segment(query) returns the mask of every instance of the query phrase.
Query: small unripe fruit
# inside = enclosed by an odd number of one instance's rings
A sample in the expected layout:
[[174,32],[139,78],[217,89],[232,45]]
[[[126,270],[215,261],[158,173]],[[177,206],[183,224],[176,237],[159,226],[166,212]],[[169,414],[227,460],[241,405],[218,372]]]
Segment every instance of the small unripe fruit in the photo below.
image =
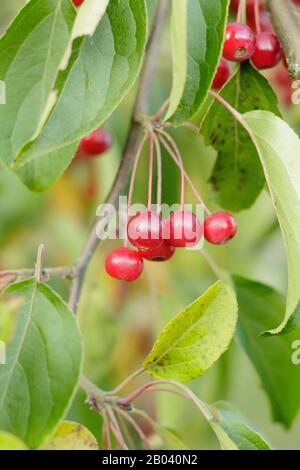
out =
[[277,37],[273,34],[269,32],[262,32],[256,36],[256,47],[254,53],[251,58],[251,60],[254,66],[259,69],[264,69],[271,68],[277,65],[281,60],[283,55],[280,43]]
[[189,247],[197,245],[201,238],[203,234],[202,226],[199,220],[192,212],[186,211],[178,211],[172,213],[166,223],[165,230],[165,238],[167,238],[169,244],[175,247]]
[[252,29],[248,25],[241,23],[231,23],[227,25],[224,44],[223,53],[224,58],[230,61],[238,62],[242,62],[250,58],[253,54],[255,50],[256,41],[254,33]]
[[161,246],[154,248],[145,249],[140,248],[139,251],[143,258],[149,261],[160,262],[167,261],[172,258],[175,253],[175,248],[164,241]]
[[138,248],[156,248],[162,245],[163,241],[164,226],[164,222],[160,215],[152,211],[145,211],[143,212],[139,212],[129,219],[127,227],[127,233],[128,239],[132,245]]
[[237,223],[235,218],[229,213],[224,211],[220,211],[210,215],[204,222],[204,235],[206,240],[211,243],[217,245],[223,244],[225,243],[235,236],[237,229]]
[[142,256],[138,252],[131,249],[127,247],[120,247],[113,250],[107,255],[105,263],[106,270],[109,275],[114,278],[125,281],[130,282],[134,281],[139,278],[143,271],[144,262]]
[[216,74],[213,81],[212,88],[215,89],[220,89],[228,80],[230,76],[231,71],[230,67],[228,63],[225,59],[221,58]]

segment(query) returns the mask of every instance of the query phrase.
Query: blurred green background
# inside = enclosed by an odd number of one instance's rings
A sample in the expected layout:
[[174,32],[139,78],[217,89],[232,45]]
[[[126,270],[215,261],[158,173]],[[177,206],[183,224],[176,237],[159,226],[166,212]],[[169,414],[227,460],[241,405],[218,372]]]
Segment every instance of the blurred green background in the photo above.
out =
[[[142,279],[132,285],[125,285],[108,278],[103,268],[105,254],[117,243],[105,242],[98,251],[89,271],[80,310],[80,320],[85,342],[85,372],[104,389],[111,388],[140,366],[162,326],[183,307],[202,293],[216,280],[206,261],[199,252],[181,251],[167,264],[148,264]],[[34,194],[25,189],[17,179],[2,168],[0,174],[0,240],[1,248],[0,269],[29,267],[34,265],[38,245],[42,242],[46,245],[45,265],[50,266],[70,265],[76,259],[84,242],[89,226],[95,215],[97,205],[106,195],[114,178],[129,123],[130,111],[134,96],[134,91],[105,125],[114,135],[114,146],[107,155],[95,161],[74,163],[51,191],[43,194]],[[269,197],[265,190],[251,209],[238,214],[239,232],[235,240],[225,247],[206,248],[222,269],[264,282],[284,292],[286,285],[286,263],[283,245]],[[230,400],[264,433],[275,448],[299,449],[300,417],[289,432],[272,422],[269,405],[256,373],[244,354],[234,342],[230,349],[207,374],[192,384],[194,391],[203,399],[210,403],[219,400]],[[218,448],[216,440],[209,428],[193,406],[180,398],[162,394],[148,395],[139,404],[159,421],[177,431],[189,447],[201,449]],[[202,139],[187,130],[177,130],[174,134],[184,156],[186,167],[211,210],[215,209],[214,196],[207,181],[215,159],[215,152],[210,148],[205,148]],[[151,111],[155,111],[168,94],[171,74],[169,43],[165,40],[161,66],[156,78]],[[177,170],[164,154],[163,202],[178,203],[180,182]],[[86,424],[99,438],[101,421],[84,402],[84,395],[79,392],[69,417]],[[3,32],[24,1],[20,0],[1,0],[0,13],[0,31]],[[139,171],[136,185],[135,202],[146,201],[147,158],[144,158]],[[53,285],[66,299],[69,286],[63,280],[52,280]],[[296,125],[296,112],[292,109],[289,118]],[[193,202],[192,194],[186,200]]]

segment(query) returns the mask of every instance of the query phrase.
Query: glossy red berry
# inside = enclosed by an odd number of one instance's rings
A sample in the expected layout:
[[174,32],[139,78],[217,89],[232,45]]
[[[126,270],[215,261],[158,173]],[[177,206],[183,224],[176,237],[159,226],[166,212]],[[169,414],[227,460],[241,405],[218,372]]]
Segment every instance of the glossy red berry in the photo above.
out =
[[224,44],[223,53],[223,57],[229,61],[240,62],[244,61],[250,58],[253,54],[255,50],[256,41],[254,33],[252,29],[248,25],[241,23],[231,23],[227,25]]
[[129,282],[131,282],[139,278],[143,271],[143,266],[144,264],[142,256],[138,252],[126,247],[120,247],[113,250],[107,255],[105,263],[106,271],[111,277]]
[[165,234],[165,238],[167,238],[169,244],[175,247],[182,247],[195,246],[200,240],[203,234],[202,226],[199,220],[192,212],[186,211],[180,211],[176,212],[173,212],[166,223]]
[[254,53],[251,58],[253,64],[256,68],[260,69],[264,69],[271,68],[275,66],[279,63],[282,58],[282,51],[280,43],[277,37],[273,34],[269,32],[262,32],[256,36],[256,47]]
[[77,6],[81,6],[84,1],[85,0],[72,0],[72,1],[74,5],[74,6],[79,7]]
[[235,218],[229,213],[224,211],[220,211],[210,215],[204,222],[204,235],[206,240],[211,243],[216,245],[223,244],[235,236],[237,229],[237,223]]
[[230,76],[231,70],[229,64],[226,60],[222,58],[220,62],[215,76],[213,81],[212,88],[215,89],[220,89],[228,80]]
[[78,149],[76,155],[76,159],[81,159],[98,156],[106,152],[111,147],[112,143],[112,137],[109,132],[102,128],[99,128],[87,135],[88,136],[83,137],[81,141]]
[[160,247],[145,249],[140,248],[139,251],[143,258],[149,261],[160,262],[167,261],[172,258],[175,253],[175,247],[170,245],[165,240]]
[[128,239],[132,245],[138,248],[156,248],[162,245],[163,241],[164,226],[164,222],[160,215],[152,211],[145,211],[143,212],[139,212],[129,219],[127,227],[127,233]]

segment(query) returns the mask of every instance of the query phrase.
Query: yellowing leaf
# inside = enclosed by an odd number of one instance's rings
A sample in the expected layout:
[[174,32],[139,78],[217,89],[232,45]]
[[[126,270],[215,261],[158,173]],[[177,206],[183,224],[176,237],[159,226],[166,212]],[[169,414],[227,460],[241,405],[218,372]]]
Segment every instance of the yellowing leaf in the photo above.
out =
[[228,347],[235,331],[237,319],[237,302],[232,288],[223,282],[219,281],[211,287],[211,288],[179,314],[165,327],[144,363],[146,370],[155,377],[172,379],[183,382],[192,380],[200,376],[209,369],[214,362],[221,356]]
[[97,450],[99,449],[97,441],[93,434],[86,428],[80,424],[74,422],[68,421],[62,421],[58,428],[52,437],[42,446],[41,450]]
[[0,450],[28,450],[27,446],[20,439],[13,435],[9,433],[4,431],[0,431]]

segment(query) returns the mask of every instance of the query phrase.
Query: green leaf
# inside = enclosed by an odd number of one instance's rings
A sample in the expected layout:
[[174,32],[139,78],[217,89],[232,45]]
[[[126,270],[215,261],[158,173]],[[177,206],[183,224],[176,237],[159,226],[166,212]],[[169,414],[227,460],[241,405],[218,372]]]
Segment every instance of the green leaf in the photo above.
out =
[[6,450],[28,450],[28,449],[24,442],[23,442],[17,437],[9,433],[0,430],[0,449],[1,451]]
[[0,159],[8,166],[12,163],[25,144],[32,140],[36,135],[45,117],[54,100],[53,90],[57,77],[62,59],[69,44],[71,30],[75,17],[75,11],[70,2],[61,0],[31,0],[22,10],[0,41],[0,80],[4,80],[6,87],[6,104],[0,107]]
[[219,280],[205,293],[167,324],[154,345],[144,364],[148,373],[155,377],[172,379],[182,382],[190,381],[200,376],[209,369],[214,362],[221,356],[228,347],[234,334],[237,320],[237,304],[232,288]]
[[141,64],[147,37],[147,12],[144,0],[120,0],[111,2],[94,35],[75,42],[76,46],[72,55],[69,66],[63,77],[63,86],[58,101],[38,138],[24,149],[18,159],[18,174],[24,182],[30,189],[40,191],[49,188],[61,175],[70,163],[74,155],[80,138],[102,124],[119,104],[133,85],[139,72]]
[[168,112],[165,120],[171,119],[177,125],[181,124],[196,114],[204,100],[211,85],[221,54],[224,34],[230,0],[181,0],[172,2],[172,12],[171,27],[173,62],[173,84]]
[[[247,132],[234,118],[231,114],[219,101],[215,100],[209,110],[204,122],[203,133],[207,144],[212,145],[219,153],[210,180],[216,193],[216,199],[219,205],[228,210],[237,211],[248,208],[253,204],[263,187],[265,182],[264,174],[256,148]],[[267,110],[279,115],[276,97],[268,81],[248,62],[241,65],[231,79],[224,87],[219,94],[241,114],[256,109]]]
[[163,442],[164,446],[163,449],[166,450],[188,450],[188,449],[187,445],[183,442],[181,438],[174,430],[156,423],[155,429],[158,434],[161,438]]
[[285,335],[262,336],[261,332],[271,328],[275,324],[279,322],[285,309],[285,298],[272,288],[259,283],[238,277],[234,277],[239,307],[239,326],[238,330],[240,343],[255,367],[270,401],[274,420],[283,423],[287,428],[291,425],[299,409],[300,403],[299,391],[300,387],[300,368],[296,359],[300,345],[300,325],[291,332]]
[[0,428],[15,435],[24,441],[30,448],[35,449],[52,433],[59,420],[64,416],[71,402],[75,392],[81,369],[81,339],[76,320],[74,316],[62,299],[45,284],[37,284],[34,279],[30,279],[14,285],[6,290],[7,295],[19,296],[23,297],[23,304],[20,311],[14,336],[7,349],[7,364],[0,367]]
[[6,343],[10,341],[10,340],[13,335],[16,325],[18,310],[19,312],[20,302],[17,300],[11,300],[5,301],[1,300],[0,303],[0,340]]
[[86,428],[82,425],[74,422],[68,421],[62,421],[52,437],[42,446],[41,450],[83,450],[88,451],[99,450],[98,444],[96,439],[92,433]]
[[249,130],[251,136],[256,145],[262,164],[267,182],[279,222],[285,244],[288,261],[288,289],[287,304],[284,319],[278,327],[270,331],[274,334],[280,332],[296,309],[300,300],[300,197],[300,139],[287,123],[271,113],[263,111],[254,111],[244,115],[244,119]]
[[272,450],[270,446],[251,426],[248,422],[231,404],[224,402],[217,402],[211,409],[214,415],[215,419],[210,423],[219,440],[222,450]]

